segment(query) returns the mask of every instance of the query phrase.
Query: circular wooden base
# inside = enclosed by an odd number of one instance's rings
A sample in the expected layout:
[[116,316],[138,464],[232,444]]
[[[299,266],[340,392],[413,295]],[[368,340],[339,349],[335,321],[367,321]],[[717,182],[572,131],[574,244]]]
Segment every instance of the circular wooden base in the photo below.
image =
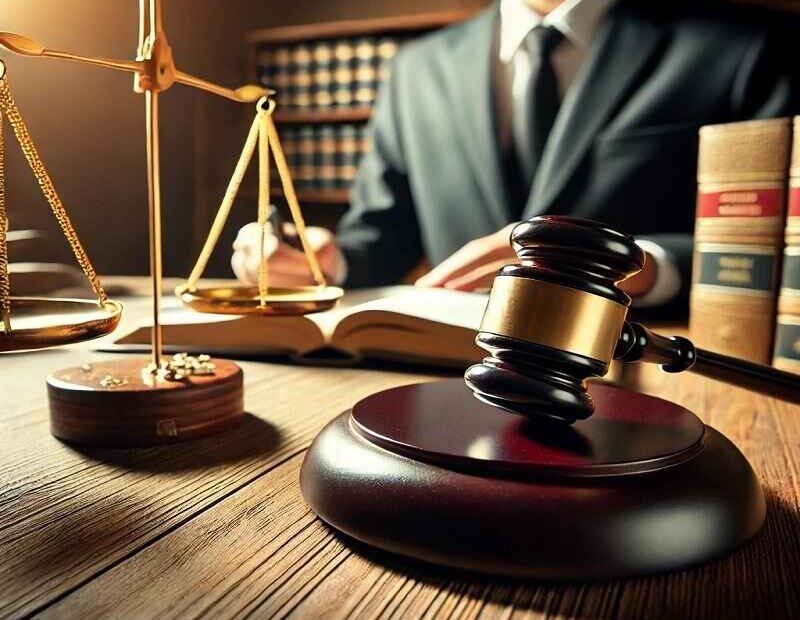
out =
[[212,360],[216,367],[213,375],[190,376],[178,382],[159,379],[143,371],[149,361],[139,358],[124,358],[60,370],[47,379],[52,434],[63,440],[99,447],[143,447],[176,442],[207,436],[234,426],[243,419],[243,372],[237,365],[227,360]]
[[765,503],[759,483],[743,455],[725,437],[700,422],[691,412],[666,401],[603,385],[589,388],[597,405],[596,414],[570,427],[537,424],[477,401],[459,379],[392,389],[366,399],[325,427],[308,451],[300,477],[305,500],[324,521],[354,538],[384,550],[451,567],[505,575],[562,580],[589,580],[632,576],[678,569],[726,555],[758,532],[765,518]]

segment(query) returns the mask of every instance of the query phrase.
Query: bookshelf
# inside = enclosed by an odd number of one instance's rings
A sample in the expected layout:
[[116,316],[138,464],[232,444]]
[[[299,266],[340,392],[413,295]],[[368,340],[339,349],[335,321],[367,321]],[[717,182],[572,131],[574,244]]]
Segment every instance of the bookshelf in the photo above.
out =
[[[468,18],[475,12],[461,10],[382,18],[339,21],[253,30],[247,34],[250,79],[276,90],[278,103],[275,118],[300,201],[312,205],[348,205],[350,187],[361,157],[369,147],[367,127],[378,90],[388,75],[389,62],[404,43],[423,34]],[[273,195],[280,199],[280,190],[275,186]]]

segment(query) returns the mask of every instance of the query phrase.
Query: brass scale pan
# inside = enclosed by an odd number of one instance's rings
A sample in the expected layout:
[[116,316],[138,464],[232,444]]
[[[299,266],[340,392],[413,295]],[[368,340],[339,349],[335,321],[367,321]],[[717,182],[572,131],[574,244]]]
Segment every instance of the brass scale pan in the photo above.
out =
[[5,65],[0,59],[0,182],[4,181],[5,143],[2,133],[4,116],[8,116],[16,137],[53,211],[60,216],[59,222],[81,267],[99,298],[98,300],[56,299],[11,296],[8,272],[8,251],[6,233],[8,226],[4,191],[0,190],[0,352],[31,350],[74,343],[100,337],[112,332],[120,322],[122,307],[119,303],[107,299],[74,230],[64,207],[40,158],[27,128],[9,90]]
[[108,300],[101,304],[94,300],[66,299],[51,299],[28,297],[10,297],[12,331],[9,333],[0,327],[0,352],[23,351],[70,344],[101,337],[110,333],[116,328],[121,318],[122,305],[114,301]]
[[340,288],[333,286],[271,287],[261,304],[258,287],[254,286],[212,287],[199,287],[191,290],[181,285],[175,292],[185,306],[193,310],[206,313],[245,315],[295,315],[319,312],[333,308],[345,292]]

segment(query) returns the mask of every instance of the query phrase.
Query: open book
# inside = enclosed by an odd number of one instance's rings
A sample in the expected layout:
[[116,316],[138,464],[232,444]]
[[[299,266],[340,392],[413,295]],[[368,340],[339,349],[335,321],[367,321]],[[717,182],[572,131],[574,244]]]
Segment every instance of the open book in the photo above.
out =
[[[170,352],[204,353],[233,356],[287,356],[300,361],[354,363],[367,358],[461,368],[482,358],[486,354],[473,343],[488,299],[485,295],[437,289],[424,289],[411,286],[395,286],[347,293],[339,306],[329,311],[302,316],[270,317],[218,315],[196,313],[176,306],[165,308],[162,314],[165,349]],[[150,325],[143,325],[114,342],[114,350],[137,350],[150,344]]]

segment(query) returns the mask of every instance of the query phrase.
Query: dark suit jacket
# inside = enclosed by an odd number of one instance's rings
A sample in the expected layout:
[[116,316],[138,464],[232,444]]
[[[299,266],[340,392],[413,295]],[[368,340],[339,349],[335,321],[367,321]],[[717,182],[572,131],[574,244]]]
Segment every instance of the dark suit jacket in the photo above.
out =
[[790,35],[800,40],[798,22],[792,17],[703,1],[662,3],[623,0],[612,8],[597,33],[584,62],[563,101],[522,214],[511,205],[505,187],[496,137],[492,93],[493,43],[499,9],[495,5],[473,19],[410,43],[398,54],[377,103],[371,123],[372,149],[363,159],[351,194],[351,208],[342,220],[337,236],[349,267],[347,286],[368,286],[398,281],[425,256],[435,265],[470,240],[491,233],[516,220],[544,213],[570,214],[599,220],[630,234],[649,237],[665,246],[676,258],[683,275],[684,291],[671,311],[685,307],[688,294],[696,187],[697,133],[700,125],[800,113],[800,79],[795,61],[799,43],[790,46]]

